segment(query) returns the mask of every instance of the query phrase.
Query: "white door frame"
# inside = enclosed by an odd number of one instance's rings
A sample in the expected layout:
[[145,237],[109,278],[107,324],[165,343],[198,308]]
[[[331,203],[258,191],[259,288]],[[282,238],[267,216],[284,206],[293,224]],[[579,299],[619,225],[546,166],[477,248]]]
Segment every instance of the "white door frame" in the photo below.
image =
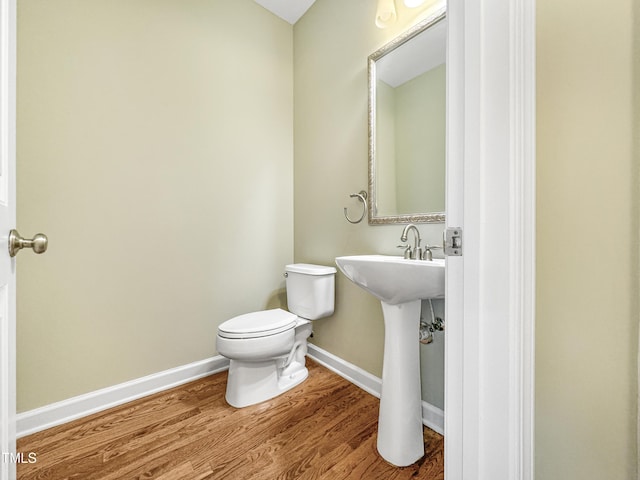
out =
[[535,309],[535,0],[448,0],[448,106],[447,227],[463,227],[463,257],[447,257],[447,328],[445,357],[445,472],[447,480],[533,480],[534,327]]

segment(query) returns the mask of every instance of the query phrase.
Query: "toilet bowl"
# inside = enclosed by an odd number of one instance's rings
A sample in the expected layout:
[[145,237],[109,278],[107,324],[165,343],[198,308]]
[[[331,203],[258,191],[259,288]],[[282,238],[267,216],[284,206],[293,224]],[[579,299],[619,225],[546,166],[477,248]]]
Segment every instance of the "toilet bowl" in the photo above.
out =
[[290,311],[274,309],[244,314],[223,322],[218,328],[216,346],[219,354],[230,359],[230,363],[225,398],[230,405],[239,408],[259,403],[275,397],[303,382],[308,376],[305,360],[307,349],[307,340],[313,330],[311,321],[331,315],[334,310],[334,286],[335,268],[308,264],[292,264],[285,267],[287,298]]

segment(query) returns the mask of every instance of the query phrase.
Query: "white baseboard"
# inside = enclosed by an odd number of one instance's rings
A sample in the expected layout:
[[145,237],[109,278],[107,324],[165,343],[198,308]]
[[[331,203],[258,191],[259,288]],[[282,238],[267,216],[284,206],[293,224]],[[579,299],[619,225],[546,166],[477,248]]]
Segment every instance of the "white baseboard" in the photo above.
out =
[[[308,356],[315,361],[371,394],[380,399],[381,387],[382,383],[381,379],[350,363],[312,344],[308,344]],[[422,400],[422,414],[423,424],[429,428],[443,435],[444,435],[444,411]]]
[[87,416],[182,384],[228,369],[229,360],[219,355],[214,357],[146,376],[130,381],[75,397],[22,413],[18,414],[16,420],[16,434],[18,438]]
[[[219,355],[214,357],[143,377],[48,405],[18,414],[16,420],[16,436],[19,438],[99,412],[206,376],[226,370],[229,366],[229,360]],[[310,343],[307,348],[309,357],[379,399],[381,390],[381,379],[346,361]],[[423,424],[439,433],[444,435],[444,412],[440,409],[422,401]]]

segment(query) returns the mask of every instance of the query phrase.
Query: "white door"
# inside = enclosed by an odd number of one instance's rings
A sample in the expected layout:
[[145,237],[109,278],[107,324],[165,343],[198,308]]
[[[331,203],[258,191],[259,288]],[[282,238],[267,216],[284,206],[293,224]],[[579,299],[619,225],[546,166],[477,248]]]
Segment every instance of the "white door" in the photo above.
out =
[[15,227],[16,216],[15,199],[15,150],[16,140],[15,106],[16,52],[15,54],[16,11],[15,0],[0,0],[0,228],[0,444],[0,479],[14,479],[16,466],[10,455],[15,453],[15,374],[16,354],[15,339],[16,335],[15,282],[15,259],[10,258],[8,247],[9,231]]
[[15,229],[16,225],[16,48],[16,0],[0,0],[0,480],[12,480],[16,478],[16,465],[19,460],[16,450],[16,262],[15,256],[21,248],[32,248],[37,254],[46,251],[47,239],[40,233],[30,240],[21,238]]
[[462,230],[462,256],[447,256],[445,364],[445,472],[447,480],[531,480],[533,476],[533,369],[535,254],[535,0],[448,0],[447,113],[447,226]]
[[22,239],[16,230],[16,45],[16,0],[0,0],[0,480],[12,480],[16,478],[16,465],[19,460],[16,450],[16,256],[21,249],[32,249],[37,253],[43,253],[47,246],[47,237],[39,233],[32,239]]

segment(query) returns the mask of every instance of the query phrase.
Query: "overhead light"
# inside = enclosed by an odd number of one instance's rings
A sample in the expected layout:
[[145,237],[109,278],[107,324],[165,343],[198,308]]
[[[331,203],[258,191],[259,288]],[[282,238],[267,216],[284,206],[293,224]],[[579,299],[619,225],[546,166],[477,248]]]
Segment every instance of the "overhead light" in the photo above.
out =
[[396,12],[394,0],[378,0],[378,4],[376,14],[376,18],[375,23],[378,28],[386,28],[391,24],[395,22],[397,17]]
[[414,8],[417,7],[421,5],[426,1],[424,0],[404,0],[405,7],[406,6],[410,8]]

